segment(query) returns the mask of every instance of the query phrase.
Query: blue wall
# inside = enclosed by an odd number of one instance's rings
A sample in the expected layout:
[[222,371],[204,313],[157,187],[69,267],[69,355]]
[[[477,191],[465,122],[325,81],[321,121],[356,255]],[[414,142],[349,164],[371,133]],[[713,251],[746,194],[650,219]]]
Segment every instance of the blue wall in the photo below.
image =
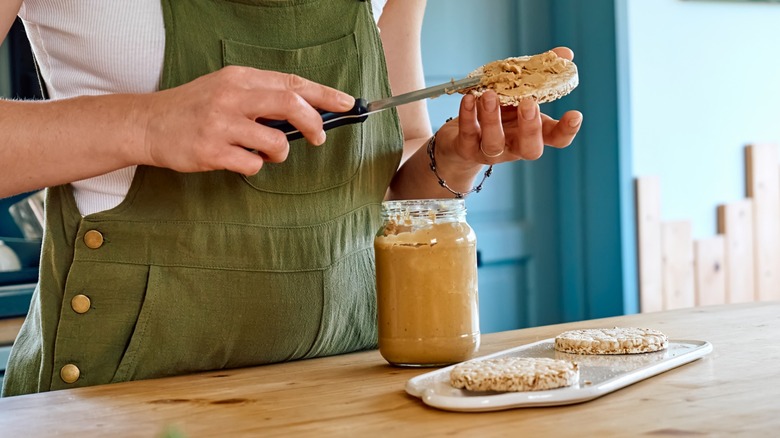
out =
[[756,142],[780,143],[780,56],[780,3],[659,0],[629,0],[627,4],[627,38],[630,86],[630,108],[631,142],[633,146],[633,171],[635,175],[657,175],[661,176],[662,216],[663,220],[692,220],[695,239],[716,234],[716,206],[745,197],[743,148],[746,144]]

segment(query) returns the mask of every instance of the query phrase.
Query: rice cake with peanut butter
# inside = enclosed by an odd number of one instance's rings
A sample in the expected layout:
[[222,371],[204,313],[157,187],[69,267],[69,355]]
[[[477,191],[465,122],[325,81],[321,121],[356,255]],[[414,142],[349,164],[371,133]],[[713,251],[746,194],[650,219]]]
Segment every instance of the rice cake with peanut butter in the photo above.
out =
[[450,373],[450,383],[453,387],[473,391],[492,391],[517,392],[549,390],[573,385],[579,382],[579,368],[577,364],[570,361],[559,360],[547,358],[509,357],[505,358],[469,361],[455,366]]
[[653,352],[663,350],[668,347],[668,337],[660,331],[647,328],[615,327],[613,328],[589,329],[573,330],[562,333],[555,338],[555,350],[569,353],[589,355],[632,354]]
[[570,60],[560,57],[553,50],[541,54],[530,56],[514,57],[492,62],[481,67],[470,73],[468,77],[482,76],[481,83],[477,86],[460,91],[480,96],[489,89],[495,90],[502,106],[517,106],[522,99],[529,97],[534,99],[538,104],[553,101],[570,93],[579,84],[577,66]]

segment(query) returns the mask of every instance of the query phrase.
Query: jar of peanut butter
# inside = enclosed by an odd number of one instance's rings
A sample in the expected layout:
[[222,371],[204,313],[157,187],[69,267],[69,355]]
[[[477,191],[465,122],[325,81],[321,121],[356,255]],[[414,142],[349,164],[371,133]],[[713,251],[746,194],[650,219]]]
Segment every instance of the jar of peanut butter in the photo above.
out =
[[475,233],[466,221],[466,207],[463,199],[437,199],[429,200],[388,201],[383,203],[382,214],[384,222],[375,239],[379,344],[380,353],[391,364],[401,366],[442,366],[470,359],[477,350],[480,340],[478,310],[478,294]]

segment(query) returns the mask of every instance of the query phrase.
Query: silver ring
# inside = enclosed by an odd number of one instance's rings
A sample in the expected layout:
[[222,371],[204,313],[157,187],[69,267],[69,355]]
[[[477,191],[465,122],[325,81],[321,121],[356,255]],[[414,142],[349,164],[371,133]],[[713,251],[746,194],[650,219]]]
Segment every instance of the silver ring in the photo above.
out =
[[483,145],[481,141],[480,144],[479,148],[481,152],[485,157],[490,158],[496,158],[500,156],[504,153],[505,148],[496,154],[491,155],[486,153],[483,148]]

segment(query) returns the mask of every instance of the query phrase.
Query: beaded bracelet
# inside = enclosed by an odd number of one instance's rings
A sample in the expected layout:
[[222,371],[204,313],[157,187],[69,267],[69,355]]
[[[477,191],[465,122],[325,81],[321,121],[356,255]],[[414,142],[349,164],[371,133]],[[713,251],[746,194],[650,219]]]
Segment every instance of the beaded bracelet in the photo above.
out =
[[482,189],[482,186],[486,179],[492,175],[493,166],[491,164],[485,172],[480,183],[467,192],[458,192],[449,187],[445,180],[441,178],[438,172],[435,159],[435,152],[436,134],[434,134],[427,143],[427,150],[430,160],[430,168],[438,179],[439,185],[455,195],[456,198],[464,198],[469,194],[475,192],[479,193]]

